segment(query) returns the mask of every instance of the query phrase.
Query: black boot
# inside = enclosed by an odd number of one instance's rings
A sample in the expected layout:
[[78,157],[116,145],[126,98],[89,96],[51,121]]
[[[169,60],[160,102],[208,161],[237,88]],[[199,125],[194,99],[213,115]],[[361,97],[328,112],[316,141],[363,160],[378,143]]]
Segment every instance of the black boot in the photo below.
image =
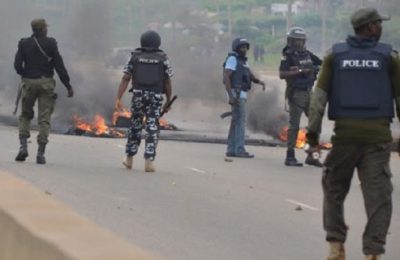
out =
[[22,162],[26,160],[26,157],[28,157],[27,139],[27,137],[21,137],[20,135],[20,146],[18,154],[15,159],[17,161]]
[[303,164],[298,162],[295,157],[295,153],[294,149],[288,149],[287,152],[286,160],[285,161],[285,165],[288,166],[295,166],[299,167],[303,166]]
[[39,164],[46,164],[46,160],[44,154],[45,154],[45,150],[46,144],[44,143],[39,143],[39,145],[36,159],[36,163]]
[[310,154],[306,157],[305,164],[306,164],[317,167],[323,167],[323,165],[319,160],[319,159],[312,158],[314,157]]

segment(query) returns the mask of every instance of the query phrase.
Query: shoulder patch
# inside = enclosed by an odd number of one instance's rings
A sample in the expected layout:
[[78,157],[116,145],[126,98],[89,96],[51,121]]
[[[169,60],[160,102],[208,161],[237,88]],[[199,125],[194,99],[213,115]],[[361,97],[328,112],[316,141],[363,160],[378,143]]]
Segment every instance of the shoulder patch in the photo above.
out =
[[284,54],[281,58],[281,61],[286,61],[287,60],[287,56],[285,55]]

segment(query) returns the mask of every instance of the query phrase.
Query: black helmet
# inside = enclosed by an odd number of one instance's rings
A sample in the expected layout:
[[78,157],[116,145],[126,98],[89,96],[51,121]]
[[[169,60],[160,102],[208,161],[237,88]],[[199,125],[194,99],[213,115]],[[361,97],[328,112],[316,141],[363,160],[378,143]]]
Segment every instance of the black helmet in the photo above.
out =
[[307,37],[306,33],[304,29],[300,27],[291,27],[287,33],[287,45],[292,49],[300,51],[305,50],[305,44]]
[[250,48],[250,44],[248,40],[244,38],[239,38],[241,37],[234,39],[232,43],[232,51],[237,51],[241,46],[246,45],[248,49]]
[[287,38],[297,39],[301,39],[306,40],[307,38],[307,37],[306,33],[304,29],[300,27],[291,27],[287,33]]
[[142,34],[140,39],[141,47],[144,48],[152,48],[156,49],[160,47],[161,43],[161,39],[160,35],[156,32],[152,30],[148,30]]

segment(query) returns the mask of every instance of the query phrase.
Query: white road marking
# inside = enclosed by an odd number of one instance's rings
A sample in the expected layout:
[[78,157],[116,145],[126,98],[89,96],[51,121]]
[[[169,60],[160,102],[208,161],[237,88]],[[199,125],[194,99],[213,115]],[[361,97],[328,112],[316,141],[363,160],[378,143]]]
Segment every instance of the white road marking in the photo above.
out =
[[125,148],[125,146],[121,145],[115,145],[120,148]]
[[195,168],[191,167],[185,167],[185,168],[193,171],[199,173],[203,173],[204,174],[208,172]]
[[293,200],[287,199],[286,201],[295,205],[302,206],[300,207],[306,208],[310,210],[317,211],[319,211],[319,209],[303,203]]

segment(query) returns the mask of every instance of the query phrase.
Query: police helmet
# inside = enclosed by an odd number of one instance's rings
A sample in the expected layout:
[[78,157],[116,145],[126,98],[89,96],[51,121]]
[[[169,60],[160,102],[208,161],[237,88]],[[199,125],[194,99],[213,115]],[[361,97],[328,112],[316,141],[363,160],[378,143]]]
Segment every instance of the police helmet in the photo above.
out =
[[141,47],[144,48],[154,48],[156,49],[160,47],[161,43],[161,39],[160,35],[156,32],[152,30],[148,30],[142,34],[140,39]]
[[245,45],[248,49],[250,48],[250,44],[248,40],[244,38],[239,37],[239,38],[234,39],[232,43],[232,51],[236,51],[241,47]]
[[300,27],[291,27],[287,33],[287,38],[297,39],[301,39],[306,40],[307,38],[307,37],[306,33],[304,29]]

